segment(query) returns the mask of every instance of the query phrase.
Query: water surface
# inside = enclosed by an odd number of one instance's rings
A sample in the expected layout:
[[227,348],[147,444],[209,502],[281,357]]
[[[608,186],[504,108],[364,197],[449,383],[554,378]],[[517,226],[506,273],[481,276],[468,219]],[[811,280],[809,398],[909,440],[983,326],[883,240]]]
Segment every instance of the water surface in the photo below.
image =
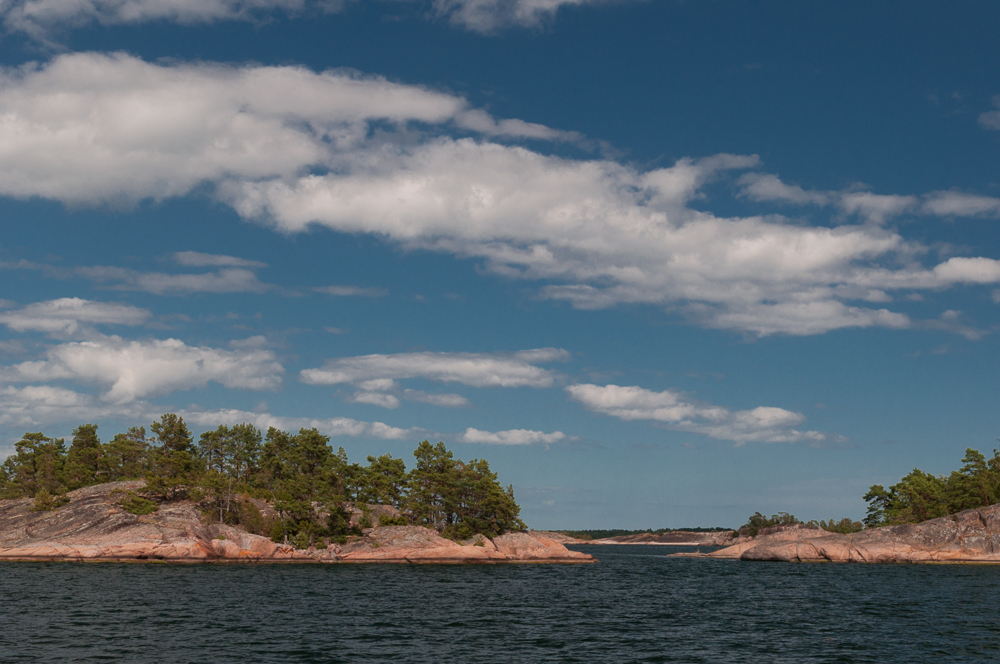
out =
[[0,662],[16,662],[480,662],[1000,662],[1000,566],[787,564],[667,558],[665,553],[689,548],[658,546],[574,546],[601,559],[596,565],[415,566],[0,563]]

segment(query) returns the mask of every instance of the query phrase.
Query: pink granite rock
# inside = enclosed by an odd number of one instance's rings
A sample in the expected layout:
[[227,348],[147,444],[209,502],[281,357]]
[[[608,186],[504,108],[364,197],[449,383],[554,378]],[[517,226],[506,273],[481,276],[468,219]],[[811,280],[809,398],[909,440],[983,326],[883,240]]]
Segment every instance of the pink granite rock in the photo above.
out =
[[832,533],[817,528],[800,525],[762,531],[757,538],[741,538],[732,546],[705,554],[680,554],[712,558],[726,558],[746,560],[807,562],[814,561],[880,563],[921,562],[1000,562],[1000,504],[930,520],[922,523],[875,528],[848,535]]
[[[150,515],[132,515],[120,508],[118,491],[142,489],[143,482],[115,482],[69,492],[70,503],[50,512],[31,512],[32,499],[0,500],[0,560],[73,560],[211,562],[254,562],[489,563],[531,561],[554,562],[593,562],[593,557],[571,551],[551,540],[524,532],[502,536],[503,547],[480,535],[462,544],[441,537],[436,531],[414,526],[376,527],[343,547],[299,550],[229,525],[205,524],[198,506],[186,500],[162,504]],[[379,513],[393,515],[392,507]]]

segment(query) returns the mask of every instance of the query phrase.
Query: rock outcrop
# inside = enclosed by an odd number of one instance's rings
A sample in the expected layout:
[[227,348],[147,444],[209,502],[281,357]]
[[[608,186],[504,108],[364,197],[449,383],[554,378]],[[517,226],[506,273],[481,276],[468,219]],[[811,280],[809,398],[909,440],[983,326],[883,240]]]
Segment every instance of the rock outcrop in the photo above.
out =
[[325,549],[297,549],[228,525],[205,524],[198,506],[186,500],[161,504],[155,512],[144,516],[127,513],[118,503],[121,491],[141,490],[144,482],[117,482],[84,488],[67,494],[71,502],[53,511],[33,512],[33,499],[0,500],[0,560],[235,562],[315,562],[424,563],[595,562],[591,556],[569,550],[547,538],[529,533],[510,533],[491,540],[481,535],[461,544],[441,537],[436,531],[414,526],[391,526],[366,529],[364,537],[355,537],[343,546],[332,545]]
[[595,540],[580,541],[581,544],[634,544],[686,546],[717,546],[731,544],[734,539],[734,531],[699,532],[685,531],[676,531],[661,533],[639,533],[631,535],[625,535]]
[[831,533],[818,528],[801,525],[762,530],[755,539],[740,537],[734,545],[710,553],[677,555],[713,558],[768,561],[885,563],[978,562],[1000,563],[1000,504],[970,510],[920,523],[875,528],[848,535]]

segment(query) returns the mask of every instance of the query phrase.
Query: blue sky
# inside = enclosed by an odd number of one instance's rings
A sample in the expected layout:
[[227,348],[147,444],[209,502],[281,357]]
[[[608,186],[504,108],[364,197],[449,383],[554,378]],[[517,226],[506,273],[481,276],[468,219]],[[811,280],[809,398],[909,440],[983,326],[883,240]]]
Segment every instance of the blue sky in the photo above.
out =
[[805,519],[864,515],[862,495],[872,483],[892,483],[915,466],[940,474],[956,468],[966,446],[991,451],[997,437],[1000,175],[1000,42],[995,37],[1000,11],[993,3],[602,2],[595,0],[210,0],[11,0],[0,4],[0,220],[0,455],[26,430],[66,436],[78,423],[97,421],[103,438],[165,412],[180,412],[198,432],[222,422],[322,429],[355,460],[386,451],[405,458],[421,438],[446,441],[461,458],[484,457],[515,490],[527,522],[536,528],[734,526],[754,511],[788,510]]

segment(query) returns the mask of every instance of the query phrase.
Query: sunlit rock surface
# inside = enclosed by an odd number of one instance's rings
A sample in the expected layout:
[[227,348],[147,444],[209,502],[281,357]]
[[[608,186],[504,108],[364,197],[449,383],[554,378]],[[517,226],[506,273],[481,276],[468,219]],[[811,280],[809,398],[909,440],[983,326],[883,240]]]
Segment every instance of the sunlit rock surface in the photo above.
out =
[[1000,563],[1000,504],[969,510],[917,524],[880,527],[848,535],[838,534],[803,525],[765,529],[755,538],[739,538],[734,545],[710,553],[681,555],[713,558],[768,561],[889,563],[972,562]]
[[0,560],[70,560],[212,562],[307,562],[424,563],[595,562],[591,556],[566,549],[562,544],[535,533],[510,533],[492,540],[480,535],[461,544],[441,537],[436,531],[416,526],[390,526],[367,529],[363,537],[356,537],[343,546],[302,550],[245,532],[240,528],[219,524],[205,525],[199,508],[188,500],[162,504],[152,515],[132,515],[118,506],[119,491],[141,489],[144,482],[116,482],[85,488],[69,493],[70,503],[50,512],[32,512],[33,499],[0,500]]

